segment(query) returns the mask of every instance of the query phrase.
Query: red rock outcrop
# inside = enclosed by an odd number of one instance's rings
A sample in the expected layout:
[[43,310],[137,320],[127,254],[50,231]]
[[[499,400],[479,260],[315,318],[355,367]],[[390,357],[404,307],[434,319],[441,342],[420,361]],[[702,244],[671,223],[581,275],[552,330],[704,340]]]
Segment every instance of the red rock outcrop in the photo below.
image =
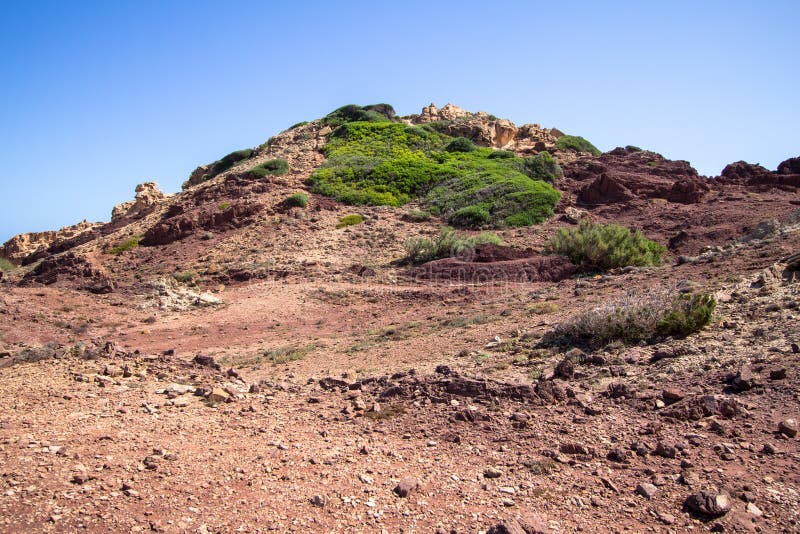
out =
[[637,199],[661,198],[672,202],[688,204],[699,202],[709,190],[707,183],[688,162],[669,160],[658,154],[629,147],[615,149],[598,157],[584,157],[564,166],[565,177],[580,182],[590,182],[578,191],[577,199],[581,203],[591,205],[612,204],[626,202]]

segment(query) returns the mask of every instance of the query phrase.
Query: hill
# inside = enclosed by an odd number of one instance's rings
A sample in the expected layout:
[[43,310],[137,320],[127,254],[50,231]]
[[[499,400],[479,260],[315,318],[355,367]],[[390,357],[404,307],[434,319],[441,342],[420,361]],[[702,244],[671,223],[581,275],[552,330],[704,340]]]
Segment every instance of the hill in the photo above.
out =
[[219,532],[244,530],[572,532],[578,530],[792,530],[798,521],[798,332],[800,225],[800,158],[787,159],[775,171],[736,161],[715,177],[700,176],[690,164],[631,146],[602,153],[583,137],[449,105],[424,107],[419,115],[398,116],[389,104],[344,106],[319,119],[291,127],[256,147],[239,150],[195,169],[177,194],[163,194],[152,181],[137,185],[134,200],[113,208],[111,220],[11,238],[0,251],[0,378],[7,407],[0,421],[3,466],[0,530]]

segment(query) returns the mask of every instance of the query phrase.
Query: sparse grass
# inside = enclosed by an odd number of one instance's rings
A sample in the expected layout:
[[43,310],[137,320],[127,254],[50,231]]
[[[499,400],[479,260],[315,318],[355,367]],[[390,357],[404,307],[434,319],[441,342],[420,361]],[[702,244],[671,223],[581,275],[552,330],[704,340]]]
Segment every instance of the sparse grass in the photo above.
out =
[[578,136],[564,135],[557,140],[554,147],[560,150],[570,150],[582,153],[587,153],[596,156],[600,155],[601,151],[595,147],[592,143],[582,137]]
[[285,201],[288,206],[304,208],[308,206],[309,200],[309,196],[305,193],[296,193],[289,196]]
[[557,470],[558,464],[552,459],[547,458],[540,460],[531,460],[523,462],[523,465],[529,469],[533,475],[547,475]]
[[230,203],[228,202],[221,202],[223,203],[219,204],[218,209],[219,211],[223,211],[227,210],[230,206]]
[[359,224],[363,222],[363,216],[359,214],[350,214],[342,217],[336,226],[337,229],[339,229]]
[[311,344],[302,347],[286,346],[268,350],[263,353],[265,359],[276,365],[289,363],[289,362],[301,360],[315,349],[315,345]]
[[9,271],[14,270],[16,267],[13,263],[5,258],[0,257],[0,271],[6,272]]
[[493,319],[488,315],[484,314],[479,314],[474,316],[459,316],[455,318],[447,319],[443,319],[439,321],[439,326],[445,328],[462,328],[476,324],[486,324],[492,322]]
[[118,255],[124,252],[132,249],[138,247],[141,240],[143,236],[135,236],[116,245],[109,250],[109,253],[113,255]]
[[639,231],[632,232],[627,228],[613,224],[605,225],[593,224],[587,221],[582,221],[578,228],[561,228],[545,247],[546,252],[565,255],[583,271],[604,270],[628,266],[638,266],[659,265],[666,248],[657,242],[648,239]]
[[289,165],[287,160],[280,158],[278,159],[269,160],[254,167],[249,170],[248,173],[252,178],[263,178],[267,176],[279,176],[288,173],[289,169]]
[[551,302],[537,302],[528,306],[527,310],[530,314],[537,315],[545,315],[555,313],[559,310],[559,306],[555,303]]
[[190,283],[194,282],[197,277],[198,279],[198,274],[193,270],[186,270],[177,272],[172,275],[175,280],[181,283]]
[[455,231],[454,229],[445,227],[435,239],[423,238],[411,238],[404,245],[407,254],[405,261],[416,264],[447,257],[454,257],[463,255],[476,246],[482,244],[493,244],[501,246],[505,244],[500,237],[493,233],[484,232],[473,236]]
[[584,312],[559,325],[547,336],[555,340],[561,339],[581,341],[587,341],[596,346],[601,346],[612,342],[635,343],[652,340],[656,335],[685,336],[698,331],[710,323],[717,300],[710,294],[678,294],[669,288],[641,293],[632,292],[625,296]]

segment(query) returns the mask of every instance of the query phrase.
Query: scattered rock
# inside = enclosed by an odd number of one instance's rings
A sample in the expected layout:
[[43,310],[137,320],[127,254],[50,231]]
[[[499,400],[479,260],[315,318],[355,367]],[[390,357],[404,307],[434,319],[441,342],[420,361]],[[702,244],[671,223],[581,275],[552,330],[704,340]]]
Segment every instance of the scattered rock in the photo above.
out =
[[645,483],[639,483],[636,488],[636,493],[648,499],[652,499],[658,492],[658,488],[651,483],[643,482]]
[[731,507],[731,500],[729,494],[724,491],[718,491],[717,490],[702,490],[689,496],[685,503],[686,507],[691,511],[702,516],[713,517],[720,517],[730,511]]
[[788,418],[779,422],[778,427],[778,432],[788,437],[793,438],[797,435],[798,431],[798,425],[796,420],[792,418]]
[[416,478],[410,477],[402,478],[394,489],[395,494],[402,498],[406,498],[412,491],[416,490],[419,486],[419,482]]

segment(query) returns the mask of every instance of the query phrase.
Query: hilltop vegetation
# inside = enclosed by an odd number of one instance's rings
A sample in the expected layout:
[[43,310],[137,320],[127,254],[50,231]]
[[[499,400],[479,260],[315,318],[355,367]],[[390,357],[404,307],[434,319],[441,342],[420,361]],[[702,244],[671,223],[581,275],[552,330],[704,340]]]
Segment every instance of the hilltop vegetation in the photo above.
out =
[[546,152],[532,158],[522,159],[509,152],[498,158],[492,149],[475,147],[468,139],[448,137],[429,127],[390,122],[387,116],[372,110],[341,108],[326,118],[338,122],[350,117],[360,118],[369,113],[370,121],[342,122],[323,149],[328,160],[307,180],[313,191],[352,205],[385,205],[398,207],[420,197],[429,211],[460,227],[503,226],[523,226],[542,222],[550,215],[561,194],[545,181],[555,181],[560,175],[560,169]]

